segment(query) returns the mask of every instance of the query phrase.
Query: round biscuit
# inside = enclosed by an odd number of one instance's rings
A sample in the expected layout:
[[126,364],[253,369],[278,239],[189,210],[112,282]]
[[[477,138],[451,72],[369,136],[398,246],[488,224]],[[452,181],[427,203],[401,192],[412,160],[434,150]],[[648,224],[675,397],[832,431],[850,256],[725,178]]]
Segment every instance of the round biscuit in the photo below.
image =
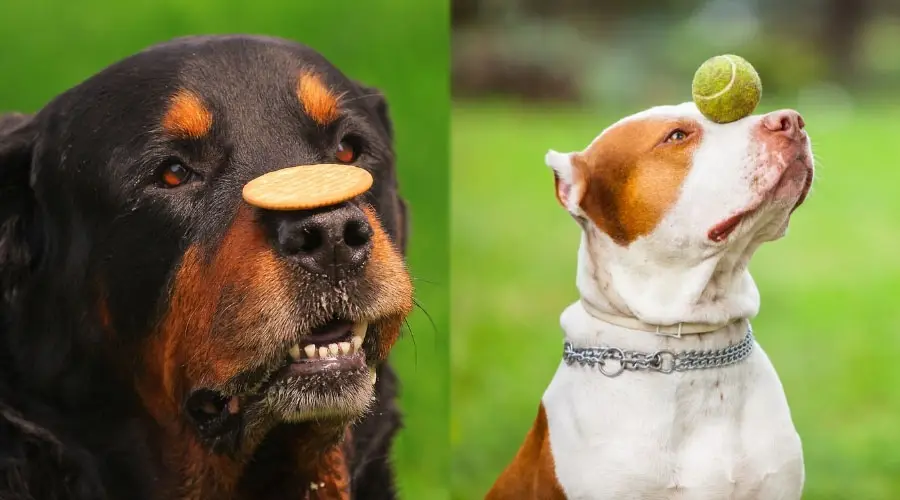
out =
[[251,205],[268,210],[305,210],[334,205],[353,198],[367,191],[374,181],[369,172],[356,166],[339,164],[318,164],[291,167],[267,173],[248,182],[242,190],[243,199]]

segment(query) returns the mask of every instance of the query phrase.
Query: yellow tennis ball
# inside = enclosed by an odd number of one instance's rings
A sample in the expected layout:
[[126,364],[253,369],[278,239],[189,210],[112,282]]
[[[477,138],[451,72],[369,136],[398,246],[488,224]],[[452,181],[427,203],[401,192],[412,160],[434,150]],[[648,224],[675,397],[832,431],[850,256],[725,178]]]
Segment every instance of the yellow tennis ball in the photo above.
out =
[[692,86],[692,94],[693,100],[701,113],[713,122],[726,123],[736,121],[753,113],[761,98],[762,86],[759,75],[748,61],[736,55],[720,55],[709,59],[702,64],[694,75]]

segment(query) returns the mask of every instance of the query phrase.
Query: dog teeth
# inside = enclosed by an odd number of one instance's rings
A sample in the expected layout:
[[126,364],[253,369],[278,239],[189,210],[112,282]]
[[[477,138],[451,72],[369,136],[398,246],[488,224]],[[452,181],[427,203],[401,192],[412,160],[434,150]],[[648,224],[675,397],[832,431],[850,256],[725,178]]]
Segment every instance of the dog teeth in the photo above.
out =
[[299,361],[303,359],[318,359],[352,355],[361,350],[362,344],[364,343],[365,331],[368,326],[368,322],[362,322],[354,324],[352,337],[347,341],[318,346],[314,344],[309,344],[301,348],[300,344],[295,344],[288,349],[288,353],[291,359],[295,361]]
[[376,382],[377,378],[377,374],[375,369],[370,367],[369,369],[370,375],[370,384],[374,386]]
[[364,340],[369,324],[369,323],[365,321],[355,322],[351,330],[351,333],[355,339],[355,337],[359,337]]

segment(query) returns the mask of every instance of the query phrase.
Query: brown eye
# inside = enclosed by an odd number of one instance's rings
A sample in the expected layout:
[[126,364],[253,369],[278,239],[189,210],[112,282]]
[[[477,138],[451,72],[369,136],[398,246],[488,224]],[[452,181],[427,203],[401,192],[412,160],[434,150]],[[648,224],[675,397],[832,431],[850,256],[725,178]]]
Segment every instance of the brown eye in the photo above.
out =
[[161,169],[160,178],[163,184],[167,187],[177,187],[182,185],[191,180],[193,174],[191,170],[178,163],[173,163]]
[[339,144],[336,151],[335,156],[338,162],[343,163],[350,163],[354,161],[358,158],[358,149],[355,144],[355,142],[345,137]]
[[688,134],[684,131],[680,129],[676,129],[669,134],[664,142],[679,142],[684,140],[687,138]]

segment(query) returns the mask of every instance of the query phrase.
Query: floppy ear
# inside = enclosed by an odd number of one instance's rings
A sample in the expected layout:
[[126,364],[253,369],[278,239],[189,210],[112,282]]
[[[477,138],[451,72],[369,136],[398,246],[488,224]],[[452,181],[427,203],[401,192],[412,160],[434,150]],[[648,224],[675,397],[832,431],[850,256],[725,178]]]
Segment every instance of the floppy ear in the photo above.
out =
[[[383,93],[378,88],[355,82],[361,92],[363,100],[375,115],[389,140],[393,150],[394,128],[390,116],[387,101]],[[391,164],[392,176],[392,184],[389,189],[392,200],[394,218],[397,222],[396,242],[401,252],[405,255],[410,227],[406,203],[397,190],[395,166]]]
[[580,202],[584,192],[583,177],[573,158],[574,153],[561,153],[550,149],[545,156],[545,164],[553,170],[554,176],[556,197],[561,206],[576,216],[581,214]]
[[366,85],[360,82],[355,82],[359,88],[363,97],[362,99],[375,114],[387,135],[393,143],[394,135],[393,125],[389,115],[388,105],[385,97],[382,91],[375,87]]
[[7,302],[11,300],[27,275],[33,258],[31,245],[32,233],[32,226],[35,210],[34,196],[30,186],[30,172],[36,134],[32,116],[14,113],[0,116],[0,299]]

